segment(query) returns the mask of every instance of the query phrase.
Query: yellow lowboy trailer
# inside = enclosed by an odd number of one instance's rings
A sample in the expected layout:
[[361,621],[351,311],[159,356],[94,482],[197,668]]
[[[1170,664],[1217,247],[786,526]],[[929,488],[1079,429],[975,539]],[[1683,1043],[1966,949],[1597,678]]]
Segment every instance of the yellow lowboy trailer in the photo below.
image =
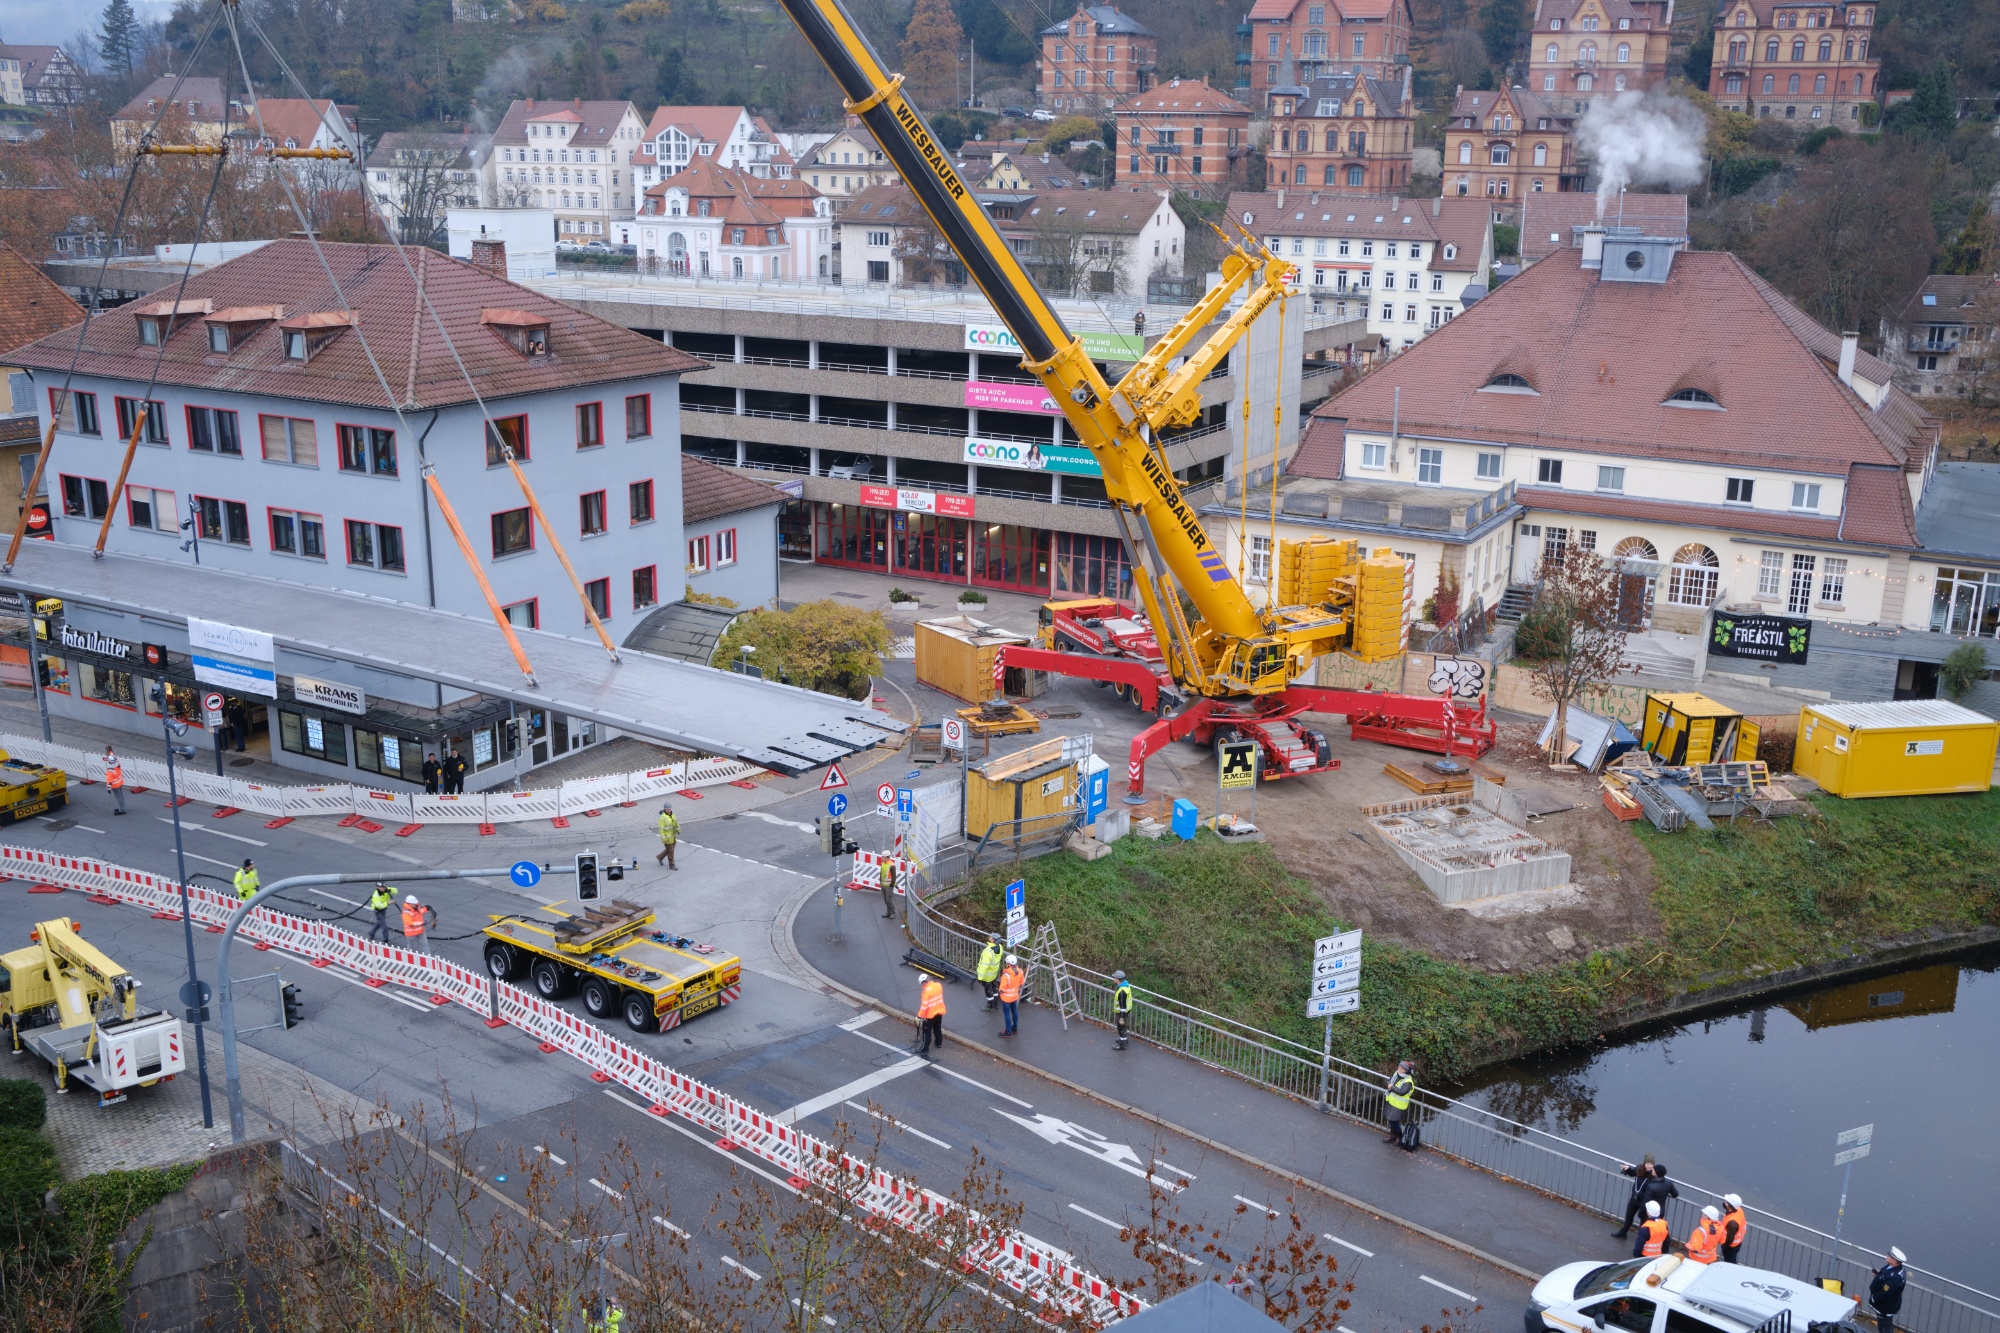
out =
[[579,914],[548,922],[496,915],[486,929],[485,959],[490,974],[504,981],[530,980],[536,993],[551,1002],[579,992],[586,1010],[597,1019],[620,1015],[637,1032],[671,1029],[686,1020],[734,1001],[741,991],[741,959],[734,955],[700,952],[706,947],[654,928],[655,913],[627,900],[611,900],[608,904],[588,906]]
[[11,823],[67,805],[67,777],[63,771],[39,766],[13,759],[0,750],[0,821]]

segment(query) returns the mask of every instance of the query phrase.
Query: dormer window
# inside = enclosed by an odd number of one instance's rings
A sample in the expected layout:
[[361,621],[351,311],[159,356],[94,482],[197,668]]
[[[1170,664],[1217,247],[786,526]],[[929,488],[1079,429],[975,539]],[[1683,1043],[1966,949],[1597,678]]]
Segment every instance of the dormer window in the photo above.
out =
[[307,362],[355,322],[358,317],[346,311],[330,311],[303,314],[284,319],[278,324],[282,351],[285,360],[302,364]]
[[1723,410],[1717,399],[1707,392],[1697,388],[1687,388],[1676,392],[1667,399],[1665,405],[1677,407]]
[[208,329],[210,351],[218,353],[227,353],[230,349],[230,331],[228,325],[216,324],[209,324]]
[[493,327],[517,352],[529,357],[540,357],[550,354],[549,331],[550,321],[548,316],[523,311],[502,309],[482,309],[479,322]]
[[283,306],[235,307],[208,314],[205,319],[209,349],[212,353],[226,354],[238,347],[266,325],[283,318],[286,312]]
[[178,302],[164,301],[144,306],[134,311],[141,343],[147,346],[158,346],[171,337],[178,328],[210,315],[213,310],[212,300],[203,299]]
[[1503,373],[1494,377],[1481,387],[1480,392],[1508,393],[1540,396],[1531,384],[1521,375],[1512,373]]
[[1455,244],[1447,243],[1444,248],[1444,258],[1447,260],[1455,260],[1458,252]]

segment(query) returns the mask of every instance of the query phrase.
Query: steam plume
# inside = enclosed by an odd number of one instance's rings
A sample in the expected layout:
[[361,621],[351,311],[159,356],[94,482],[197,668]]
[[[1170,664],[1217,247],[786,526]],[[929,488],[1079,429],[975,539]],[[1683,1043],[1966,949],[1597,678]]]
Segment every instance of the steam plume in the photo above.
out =
[[1576,126],[1579,147],[1594,160],[1600,175],[1596,208],[1597,220],[1603,222],[1609,203],[1628,185],[1645,184],[1691,187],[1699,183],[1704,176],[1706,121],[1701,111],[1689,101],[1656,89],[1645,92],[1628,91],[1594,101]]

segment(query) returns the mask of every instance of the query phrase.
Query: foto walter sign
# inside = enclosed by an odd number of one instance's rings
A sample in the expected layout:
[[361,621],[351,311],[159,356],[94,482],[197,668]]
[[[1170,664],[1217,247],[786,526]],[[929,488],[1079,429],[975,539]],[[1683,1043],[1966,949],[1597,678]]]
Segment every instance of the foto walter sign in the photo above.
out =
[[1710,656],[1749,659],[1793,666],[1806,665],[1808,658],[1811,622],[1805,619],[1760,615],[1736,615],[1717,613],[1709,645]]

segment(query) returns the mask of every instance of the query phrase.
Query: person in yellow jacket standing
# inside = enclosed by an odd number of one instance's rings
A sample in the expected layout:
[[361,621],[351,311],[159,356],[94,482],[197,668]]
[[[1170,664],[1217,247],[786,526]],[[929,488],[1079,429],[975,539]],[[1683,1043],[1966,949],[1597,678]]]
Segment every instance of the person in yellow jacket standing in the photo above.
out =
[[391,943],[387,913],[394,904],[394,890],[384,882],[378,881],[367,904],[374,914],[374,924],[369,933],[369,938],[387,944]]
[[233,882],[240,901],[247,901],[255,895],[260,886],[260,879],[252,860],[247,858],[243,862],[241,868],[234,873]]
[[986,998],[985,1008],[990,1011],[996,1007],[998,996],[998,979],[1001,971],[1003,951],[997,934],[989,934],[989,938],[982,950],[977,963],[976,975],[985,990]]
[[879,883],[884,905],[884,918],[892,918],[895,914],[894,904],[897,868],[893,855],[884,854],[879,864]]
[[1115,1049],[1124,1051],[1129,1037],[1129,1025],[1133,999],[1133,992],[1125,973],[1117,969],[1112,976],[1116,983],[1112,1003],[1116,1028]]
[[1389,1132],[1385,1142],[1399,1145],[1403,1136],[1403,1125],[1411,1106],[1416,1088],[1413,1062],[1406,1059],[1399,1063],[1397,1070],[1390,1076],[1385,1089],[1386,1116]]
[[941,1052],[943,1043],[942,1023],[946,1010],[943,983],[936,978],[925,974],[920,985],[920,999],[917,1013],[921,1029],[921,1045],[918,1053],[929,1059],[931,1047],[934,1041]]
[[662,844],[662,850],[656,858],[656,864],[665,863],[670,871],[677,870],[675,863],[675,849],[680,828],[678,819],[672,812],[669,806],[662,805],[657,822],[658,836]]
[[402,907],[402,921],[407,946],[430,953],[427,931],[436,924],[435,909],[421,906],[413,895],[406,895]]

